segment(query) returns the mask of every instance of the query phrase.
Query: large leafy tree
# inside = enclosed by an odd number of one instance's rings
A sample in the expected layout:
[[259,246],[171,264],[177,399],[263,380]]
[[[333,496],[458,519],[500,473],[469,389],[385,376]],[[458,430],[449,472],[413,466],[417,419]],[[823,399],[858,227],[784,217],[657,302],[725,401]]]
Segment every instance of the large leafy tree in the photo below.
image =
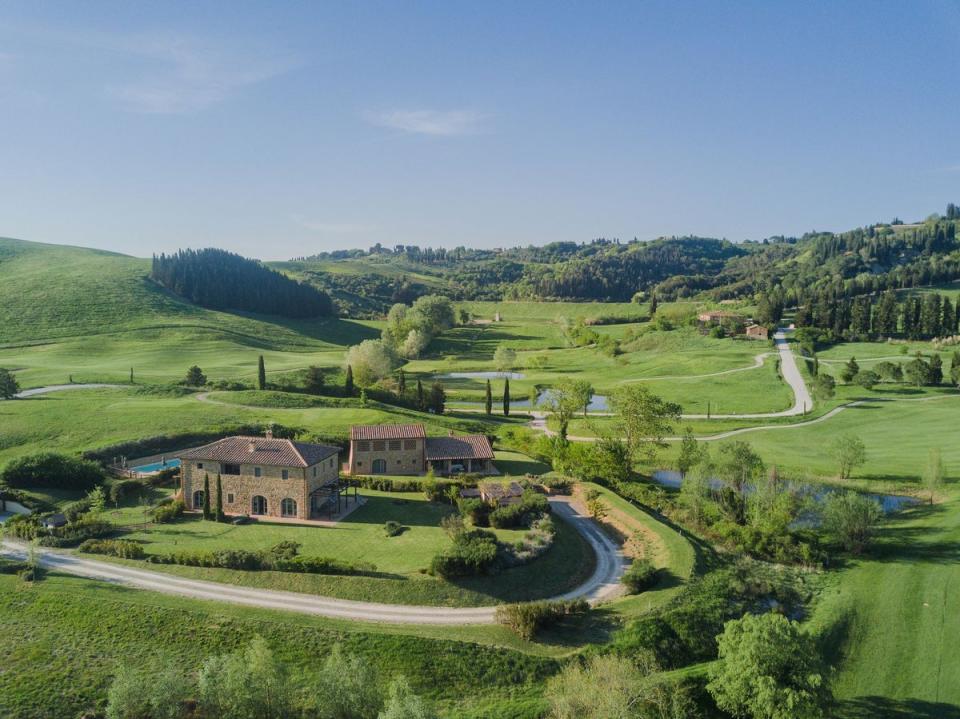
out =
[[566,438],[569,421],[579,412],[586,414],[586,408],[594,392],[588,381],[563,378],[553,387],[545,393],[541,403],[550,413],[558,425],[560,436]]
[[864,550],[869,543],[883,514],[881,506],[876,500],[854,491],[837,491],[829,494],[821,504],[820,509],[822,529],[827,535],[840,544],[848,551],[858,554]]
[[840,479],[848,479],[854,469],[862,465],[866,460],[866,451],[864,443],[860,438],[854,435],[847,434],[838,436],[830,443],[829,448],[838,465]]
[[775,613],[760,615],[747,615],[741,619],[728,622],[718,640],[720,661],[711,668],[707,688],[719,708],[733,716],[754,719],[817,719],[822,716],[829,694],[814,640],[802,631],[799,624]]
[[623,386],[614,391],[609,400],[614,414],[614,432],[625,443],[632,461],[652,461],[656,456],[659,449],[666,446],[664,439],[673,428],[675,422],[680,421],[681,409],[678,404],[669,402],[654,394],[645,386],[638,384]]
[[351,373],[352,380],[361,386],[368,386],[387,376],[393,371],[396,359],[392,350],[387,344],[380,340],[365,340],[359,344],[352,346],[347,351],[346,364]]

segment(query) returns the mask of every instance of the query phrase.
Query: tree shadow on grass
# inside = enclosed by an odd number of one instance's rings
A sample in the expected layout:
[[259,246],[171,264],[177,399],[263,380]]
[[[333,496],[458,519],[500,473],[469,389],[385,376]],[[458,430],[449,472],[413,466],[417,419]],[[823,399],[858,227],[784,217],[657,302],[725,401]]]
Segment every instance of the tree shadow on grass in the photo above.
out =
[[580,647],[586,642],[600,644],[607,643],[612,640],[614,632],[621,628],[621,622],[613,611],[607,608],[600,607],[592,610],[584,615],[565,617],[556,624],[537,633],[535,641],[540,644],[557,647]]
[[838,702],[832,715],[838,719],[960,719],[960,708],[955,705],[941,702],[933,702],[917,699],[893,699],[876,696],[866,696]]

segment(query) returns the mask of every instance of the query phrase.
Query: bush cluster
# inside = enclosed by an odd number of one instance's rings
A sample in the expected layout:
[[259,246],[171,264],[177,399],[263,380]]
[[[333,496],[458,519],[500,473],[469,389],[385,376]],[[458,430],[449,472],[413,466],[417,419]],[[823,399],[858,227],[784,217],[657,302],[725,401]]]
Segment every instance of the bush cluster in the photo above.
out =
[[474,529],[457,533],[454,537],[452,546],[434,557],[429,568],[430,573],[446,579],[491,573],[496,561],[498,552],[498,545],[496,537],[493,533],[482,529]]
[[524,640],[532,640],[541,629],[555,624],[565,617],[585,614],[589,609],[589,604],[583,599],[576,600],[532,602],[497,606],[496,612],[496,621],[500,624],[508,627]]
[[460,499],[457,504],[459,510],[464,516],[468,518],[475,527],[488,527],[490,523],[489,516],[492,509],[490,505],[478,498],[468,498],[466,499]]
[[185,510],[185,503],[181,498],[168,503],[159,505],[153,511],[153,521],[157,523],[170,523],[182,516]]
[[114,528],[110,523],[88,516],[69,523],[63,527],[47,529],[41,525],[41,516],[35,515],[16,515],[5,522],[4,527],[9,536],[28,541],[36,539],[43,546],[58,548],[67,547],[73,547],[88,539],[97,538],[110,533]]
[[656,584],[659,576],[659,571],[648,559],[638,559],[633,562],[621,578],[621,582],[629,589],[630,593],[640,593],[650,588]]
[[525,533],[523,537],[514,544],[506,548],[504,560],[507,565],[516,566],[528,563],[542,555],[552,546],[555,538],[556,529],[550,516],[543,516],[533,522],[529,531]]
[[529,527],[532,522],[550,511],[548,498],[532,489],[528,489],[524,492],[520,502],[496,508],[489,515],[490,524],[496,528],[512,528]]
[[284,572],[341,575],[351,575],[362,574],[374,571],[373,565],[362,563],[352,563],[330,558],[303,556],[299,555],[299,543],[284,541],[267,550],[255,551],[239,549],[221,550],[209,552],[193,551],[181,551],[163,554],[155,554],[147,555],[147,560],[152,563],[240,570],[249,571],[279,571]]
[[393,537],[401,535],[405,529],[404,525],[394,520],[388,520],[384,525],[384,532],[387,537]]
[[119,504],[122,500],[130,496],[136,492],[143,490],[144,486],[141,481],[134,479],[124,479],[120,480],[116,480],[110,483],[108,493],[109,501],[115,505]]
[[142,546],[136,542],[130,540],[88,539],[81,543],[77,551],[94,554],[99,554],[129,559],[144,559],[145,553]]
[[84,490],[89,490],[104,480],[103,471],[99,465],[91,461],[52,452],[43,452],[17,458],[9,462],[0,473],[0,483],[13,488],[22,488],[43,489],[50,488]]

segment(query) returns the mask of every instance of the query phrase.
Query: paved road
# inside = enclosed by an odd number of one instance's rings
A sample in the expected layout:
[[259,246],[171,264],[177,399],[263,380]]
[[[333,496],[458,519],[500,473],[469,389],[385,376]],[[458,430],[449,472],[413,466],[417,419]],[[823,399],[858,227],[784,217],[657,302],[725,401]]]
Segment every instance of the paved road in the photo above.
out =
[[54,385],[24,390],[15,395],[16,398],[22,399],[54,392],[71,390],[104,388],[108,388],[122,386],[117,384],[89,383],[87,384],[76,384]]
[[[93,579],[192,598],[226,602],[269,609],[277,609],[342,619],[401,624],[424,624],[445,625],[488,624],[495,622],[495,609],[491,607],[467,608],[397,605],[345,600],[292,592],[248,588],[207,581],[183,578],[160,572],[109,563],[49,549],[40,549],[40,562],[51,569]],[[615,596],[622,589],[619,580],[627,563],[621,551],[590,518],[582,515],[565,499],[550,499],[552,509],[575,527],[593,547],[597,556],[596,570],[585,583],[557,599],[585,598],[593,604]],[[26,549],[22,543],[5,540],[1,545],[5,553],[23,557]]]
[[[778,412],[768,413],[714,414],[710,415],[709,419],[754,419],[798,416],[804,414],[813,408],[813,401],[797,365],[795,357],[786,338],[784,330],[778,330],[774,335],[775,344],[780,357],[780,371],[783,378],[793,391],[794,401],[792,408]],[[708,419],[707,415],[703,414],[682,415],[684,419]]]

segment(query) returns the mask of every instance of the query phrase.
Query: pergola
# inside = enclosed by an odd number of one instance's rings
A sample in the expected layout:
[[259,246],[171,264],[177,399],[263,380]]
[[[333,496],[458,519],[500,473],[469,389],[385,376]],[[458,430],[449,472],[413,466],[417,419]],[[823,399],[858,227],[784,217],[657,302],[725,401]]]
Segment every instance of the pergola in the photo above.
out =
[[340,513],[351,505],[351,498],[350,489],[353,489],[352,499],[354,504],[359,502],[358,490],[360,485],[359,481],[350,479],[340,478],[336,481],[326,484],[310,494],[310,516],[325,514],[331,518]]

